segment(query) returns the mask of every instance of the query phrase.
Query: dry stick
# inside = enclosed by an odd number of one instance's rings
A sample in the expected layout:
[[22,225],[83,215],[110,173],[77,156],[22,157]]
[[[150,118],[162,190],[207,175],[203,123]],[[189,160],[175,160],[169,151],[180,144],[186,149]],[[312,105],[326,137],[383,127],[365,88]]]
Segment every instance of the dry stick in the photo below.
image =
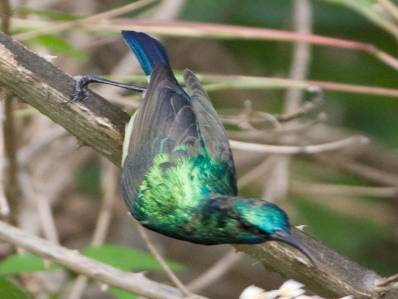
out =
[[[19,189],[17,177],[18,168],[16,156],[17,150],[15,130],[14,107],[14,100],[12,95],[8,93],[3,93],[5,94],[4,101],[4,111],[5,119],[3,127],[4,136],[5,154],[8,163],[7,174],[8,179],[7,180],[8,185],[6,189],[6,192],[10,198],[16,200],[19,195],[20,190]],[[1,14],[1,29],[4,33],[9,34],[10,32],[11,6],[8,0],[1,0],[0,4],[2,13]]]
[[328,184],[312,183],[300,181],[292,181],[292,188],[296,193],[329,196],[359,197],[367,197],[390,198],[398,198],[398,187],[384,187],[362,186],[338,185],[332,184]]
[[225,256],[216,262],[213,266],[208,269],[198,277],[191,281],[187,286],[188,289],[194,292],[197,292],[203,289],[208,287],[210,285],[214,284],[234,266],[241,258],[240,253],[235,252],[235,250],[230,250]]
[[[200,38],[235,39],[264,40],[272,40],[290,42],[303,41],[311,44],[341,48],[364,52],[370,54],[383,63],[397,70],[398,70],[398,59],[387,53],[379,49],[372,44],[316,35],[302,35],[290,32],[279,30],[261,28],[219,24],[201,23],[182,21],[145,20],[117,19],[113,19],[100,23],[91,23],[85,22],[81,25],[86,29],[95,32],[129,30],[144,31],[149,33],[167,36],[174,36]],[[15,19],[14,23],[16,23],[20,26],[25,24],[25,27],[39,26],[44,27],[54,26],[54,22],[36,21]]]
[[166,273],[167,275],[170,279],[186,296],[190,297],[193,295],[185,286],[175,274],[167,264],[154,245],[149,238],[143,227],[142,227],[140,223],[136,223],[138,231],[145,243],[151,253],[155,258]]
[[368,180],[388,186],[393,186],[398,187],[398,175],[377,169],[374,167],[362,164],[355,161],[349,158],[341,157],[336,157],[320,155],[315,155],[313,158],[333,167],[355,174]]
[[378,49],[372,44],[311,34],[300,34],[279,30],[240,26],[220,24],[202,23],[183,21],[164,22],[160,21],[146,20],[117,19],[111,20],[106,24],[95,24],[95,27],[89,25],[88,29],[97,31],[100,30],[120,30],[125,29],[143,31],[162,35],[175,36],[199,37],[223,39],[245,39],[268,40],[295,42],[299,41],[317,45],[336,47],[366,52],[394,69],[398,70],[398,60],[391,55]]
[[298,146],[278,145],[270,145],[237,141],[238,140],[230,140],[230,145],[232,149],[241,150],[251,152],[266,153],[282,155],[305,154],[313,154],[325,152],[338,150],[347,147],[362,145],[368,143],[368,138],[363,136],[353,136],[347,138],[336,141],[321,144],[313,145]]
[[38,192],[32,180],[28,174],[24,172],[20,172],[18,176],[21,188],[21,192],[23,197],[26,201],[30,200],[34,200],[36,205],[39,216],[41,228],[44,233],[45,238],[55,244],[59,244],[59,239],[53,215],[51,211],[51,207],[49,202],[49,198],[42,192]]
[[[73,134],[118,165],[121,159],[122,133],[128,120],[127,115],[93,93],[83,104],[65,104],[73,90],[74,81],[60,70],[14,41],[0,33],[0,84],[68,130]],[[375,281],[382,278],[375,272],[368,270],[345,258],[294,228],[293,233],[300,239],[304,246],[310,250],[318,262],[318,267],[314,268],[295,250],[273,241],[266,244],[247,246],[234,246],[239,250],[252,256],[267,267],[271,267],[283,274],[307,284],[308,288],[317,292],[321,295],[333,297],[351,294],[358,298],[377,298],[378,294],[375,285]],[[22,247],[33,253],[58,262],[77,272],[81,273],[108,284],[154,298],[181,298],[182,294],[175,289],[149,281],[141,275],[131,274],[116,270],[111,267],[92,261],[66,249],[29,235],[4,223],[0,223],[0,239]],[[386,290],[383,299],[397,298],[398,290]]]
[[275,163],[275,159],[272,157],[267,157],[257,166],[253,168],[238,179],[238,187],[239,189],[245,186],[251,182],[252,181],[259,178],[260,175],[262,175],[267,172],[273,167]]
[[6,158],[5,160],[4,145],[4,121],[5,117],[4,113],[5,107],[4,103],[5,99],[5,91],[0,89],[0,145],[0,218],[8,219],[10,213],[10,209],[6,194],[5,195],[5,190],[4,186],[5,182],[4,176],[5,172],[5,164]]
[[18,162],[21,167],[23,167],[27,165],[35,155],[39,154],[41,151],[47,147],[53,142],[59,138],[67,136],[67,132],[61,127],[57,126],[48,131],[38,139],[21,149],[18,153]]
[[83,24],[86,23],[98,22],[104,19],[110,18],[136,10],[151,4],[155,2],[155,0],[141,0],[129,4],[94,15],[77,20],[74,21],[64,22],[52,26],[44,27],[35,31],[27,32],[14,35],[14,38],[21,40],[26,40],[34,37],[39,35],[48,34],[52,34],[64,31]]
[[274,129],[252,130],[231,131],[227,132],[229,137],[233,139],[239,139],[242,141],[250,141],[254,140],[259,142],[264,141],[262,142],[267,142],[267,140],[275,141],[275,138],[279,137],[283,135],[288,135],[297,134],[302,132],[307,133],[310,128],[314,127],[314,126],[323,122],[327,119],[326,114],[321,113],[314,119],[306,122],[291,126],[288,128]]
[[10,5],[9,0],[0,0],[0,9],[1,27],[1,31],[2,31],[7,34],[9,34],[10,30],[11,9]]
[[395,274],[391,276],[381,280],[377,282],[377,287],[381,289],[381,290],[386,289],[390,288],[388,287],[398,288],[398,274]]
[[392,17],[395,18],[396,23],[398,20],[398,8],[392,1],[388,0],[378,0],[378,1]]
[[[359,94],[373,95],[389,97],[398,97],[398,89],[373,86],[358,85],[325,81],[302,81],[283,78],[265,77],[254,76],[232,75],[212,74],[204,73],[198,73],[197,75],[204,85],[207,91],[215,91],[227,89],[287,89],[285,88],[307,89],[315,87],[319,87],[321,90]],[[133,75],[128,78],[124,77],[114,77],[111,79],[130,80],[142,82],[146,82],[145,76],[137,75]],[[182,77],[177,75],[177,78],[181,83]]]
[[[279,122],[287,122],[293,120],[294,120],[309,113],[313,111],[319,107],[322,101],[321,100],[322,95],[318,96],[314,99],[310,101],[304,103],[297,107],[293,107],[293,109],[289,109],[290,111],[276,116]],[[289,97],[291,97],[291,92],[288,93]],[[289,90],[293,91],[293,89]],[[321,91],[318,92],[322,93]]]
[[230,75],[199,74],[200,79],[205,82],[215,82],[210,84],[205,85],[207,91],[216,91],[226,89],[253,89],[288,88],[286,87],[301,89],[307,89],[316,86],[324,90],[361,94],[384,96],[391,97],[398,97],[398,89],[369,86],[357,85],[334,82],[320,81],[312,81],[314,80],[304,81],[281,78],[263,77],[250,76]]
[[340,215],[344,215],[350,219],[356,219],[369,221],[374,223],[381,227],[385,227],[389,225],[394,225],[396,222],[396,213],[382,201],[371,203],[364,201],[363,198],[353,197],[345,197],[337,195],[324,195],[307,192],[303,193],[291,187],[290,194],[294,197],[300,197],[305,201],[311,205],[315,204],[316,205],[324,208],[332,213],[336,213]]
[[[101,159],[101,184],[104,190],[103,200],[95,228],[93,237],[91,243],[92,246],[97,246],[103,244],[106,238],[109,228],[112,217],[112,210],[118,196],[117,191],[118,187],[117,180],[118,175],[116,167],[103,159]],[[68,297],[68,299],[76,299],[81,298],[86,287],[88,279],[86,276],[79,276],[75,281]]]
[[162,299],[179,299],[184,298],[180,291],[174,288],[154,282],[148,279],[142,274],[125,272],[83,256],[75,250],[70,250],[48,241],[29,234],[17,228],[0,221],[0,239],[15,245],[32,253],[50,261],[61,265],[75,272],[85,275],[102,283],[151,298]]
[[[285,156],[277,156],[278,161],[275,165],[273,170],[263,187],[263,198],[269,201],[274,201],[278,199],[286,197],[288,191],[289,171],[289,157]],[[304,80],[307,76],[308,68],[311,56],[310,51],[310,46],[308,43],[301,41],[297,41],[294,45],[292,63],[289,78],[296,80]],[[294,29],[298,34],[307,35],[311,33],[312,22],[311,5],[309,0],[297,0],[293,2],[293,19]],[[284,113],[288,115],[291,114],[296,115],[296,111],[300,110],[302,91],[294,88],[287,89],[284,106]],[[286,136],[281,136],[281,141],[284,143],[292,143],[296,138],[292,135],[288,135]],[[283,128],[297,123],[284,124]]]

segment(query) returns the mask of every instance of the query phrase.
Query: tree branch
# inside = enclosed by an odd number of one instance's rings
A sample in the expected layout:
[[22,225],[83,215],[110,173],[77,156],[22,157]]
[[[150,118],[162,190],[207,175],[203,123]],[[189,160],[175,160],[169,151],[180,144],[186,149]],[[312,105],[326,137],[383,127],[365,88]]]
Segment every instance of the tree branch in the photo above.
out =
[[[126,114],[98,96],[93,94],[83,103],[65,104],[73,90],[74,82],[72,78],[46,61],[4,35],[0,33],[0,84],[26,102],[30,104],[62,126],[84,143],[89,145],[112,161],[115,165],[120,165],[123,130],[128,118]],[[296,251],[281,244],[273,242],[266,244],[247,246],[235,246],[239,250],[245,252],[261,262],[267,267],[271,267],[284,275],[297,279],[307,284],[312,289],[321,295],[330,296],[352,295],[356,298],[381,298],[380,294],[376,293],[376,282],[383,278],[374,272],[366,269],[345,258],[298,230],[293,232],[313,254],[318,261],[318,268],[314,267]],[[150,281],[138,274],[128,274],[88,259],[66,249],[27,234],[4,223],[0,223],[0,238],[34,253],[45,257],[63,265],[72,270],[89,276],[108,284],[111,280],[113,285],[145,295],[152,298],[181,298],[181,294],[177,290]],[[383,295],[387,299],[397,298],[398,291],[390,290]],[[64,257],[69,257],[79,263],[70,263]]]
[[44,114],[63,127],[76,137],[84,144],[92,147],[119,167],[120,165],[124,127],[129,119],[128,115],[99,96],[91,95],[82,103],[75,103],[67,104],[74,89],[75,80],[44,59],[38,56],[18,43],[12,41],[9,37],[0,33],[0,83],[9,91]]
[[55,263],[62,265],[71,270],[85,275],[103,283],[110,285],[145,296],[149,298],[170,299],[180,299],[185,297],[182,293],[174,288],[158,283],[152,281],[146,278],[143,274],[137,273],[132,273],[124,272],[112,267],[93,260],[81,255],[75,250],[70,250],[45,240],[29,234],[4,222],[0,222],[0,239],[6,241]]

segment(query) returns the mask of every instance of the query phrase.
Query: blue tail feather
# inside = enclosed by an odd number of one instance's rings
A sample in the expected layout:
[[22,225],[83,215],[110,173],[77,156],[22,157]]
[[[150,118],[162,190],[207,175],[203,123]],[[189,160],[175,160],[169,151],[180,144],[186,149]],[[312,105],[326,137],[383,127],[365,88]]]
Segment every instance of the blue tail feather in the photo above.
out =
[[122,35],[129,48],[133,51],[146,75],[150,76],[154,68],[159,64],[164,64],[169,65],[169,61],[166,50],[161,43],[157,40],[144,33],[140,32],[130,31],[122,31]]

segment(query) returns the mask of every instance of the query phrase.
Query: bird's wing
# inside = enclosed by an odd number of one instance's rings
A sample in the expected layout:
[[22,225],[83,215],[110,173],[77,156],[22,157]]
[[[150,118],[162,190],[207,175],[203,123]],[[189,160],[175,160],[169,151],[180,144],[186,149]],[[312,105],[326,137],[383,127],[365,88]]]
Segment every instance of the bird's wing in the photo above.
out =
[[[194,110],[197,120],[198,126],[202,140],[206,149],[214,158],[226,162],[228,165],[235,180],[235,168],[233,158],[228,139],[224,128],[207,94],[202,87],[197,77],[189,70],[185,70],[184,77],[188,92],[190,96],[193,110]],[[236,186],[234,186],[235,190]]]
[[[122,191],[126,201],[133,201],[135,197],[137,190],[147,172],[152,165],[154,158],[160,153],[176,153],[180,145],[190,150],[184,154],[192,154],[192,151],[197,151],[199,147],[199,138],[197,126],[196,116],[188,96],[175,79],[169,66],[160,64],[154,70],[151,76],[150,82],[142,105],[136,113],[128,127],[133,127],[126,130],[125,142],[124,146],[125,150],[125,157],[122,170]],[[128,206],[132,203],[127,202]]]

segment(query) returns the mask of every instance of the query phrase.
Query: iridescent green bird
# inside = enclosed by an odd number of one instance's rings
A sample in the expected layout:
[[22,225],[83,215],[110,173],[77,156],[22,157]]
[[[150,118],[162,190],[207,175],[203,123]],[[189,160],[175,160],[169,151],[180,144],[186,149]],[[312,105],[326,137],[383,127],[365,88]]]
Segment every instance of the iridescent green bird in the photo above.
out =
[[221,244],[254,244],[272,240],[284,242],[298,249],[311,260],[313,259],[306,248],[290,234],[290,226],[286,213],[274,204],[262,200],[241,198],[238,194],[233,158],[226,133],[207,95],[196,76],[187,69],[184,74],[186,92],[178,83],[170,66],[167,54],[160,42],[144,33],[123,30],[122,35],[128,46],[135,54],[142,68],[149,79],[149,86],[145,88],[130,86],[94,77],[84,77],[78,82],[76,98],[85,97],[87,84],[93,82],[106,83],[134,90],[145,91],[143,103],[131,119],[127,127],[123,147],[122,173],[121,178],[122,194],[132,216],[147,228],[168,236],[178,239],[206,245]]

